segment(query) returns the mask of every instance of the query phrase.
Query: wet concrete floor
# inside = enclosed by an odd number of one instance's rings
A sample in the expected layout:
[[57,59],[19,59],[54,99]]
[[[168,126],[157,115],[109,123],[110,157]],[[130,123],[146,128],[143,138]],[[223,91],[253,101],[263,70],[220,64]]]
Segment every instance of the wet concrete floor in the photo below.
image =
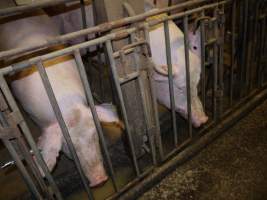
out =
[[161,200],[159,199],[177,200],[263,200],[267,199],[267,99],[263,104],[258,107],[246,117],[216,140],[192,159],[183,165],[178,167],[175,171],[166,177],[158,184],[153,188],[142,196],[139,200]]

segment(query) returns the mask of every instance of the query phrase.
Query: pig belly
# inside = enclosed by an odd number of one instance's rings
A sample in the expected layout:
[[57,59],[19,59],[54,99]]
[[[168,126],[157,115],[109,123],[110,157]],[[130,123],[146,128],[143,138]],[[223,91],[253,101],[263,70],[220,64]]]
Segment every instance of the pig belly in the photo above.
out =
[[[37,124],[42,127],[45,127],[52,123],[56,121],[55,115],[51,106],[40,76],[38,72],[34,72],[34,73],[24,78],[12,82],[11,86],[15,96]],[[86,99],[81,81],[74,60],[70,60],[55,65],[52,67],[45,68],[48,76],[59,106],[63,116],[71,112],[73,105],[77,105],[79,103],[85,104]]]

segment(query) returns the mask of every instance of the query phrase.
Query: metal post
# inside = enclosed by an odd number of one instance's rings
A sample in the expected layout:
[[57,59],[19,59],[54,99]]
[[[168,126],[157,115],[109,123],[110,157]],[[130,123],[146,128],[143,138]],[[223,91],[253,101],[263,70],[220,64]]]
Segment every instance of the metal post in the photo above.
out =
[[174,94],[173,79],[172,70],[173,66],[172,65],[171,50],[169,26],[169,21],[167,20],[165,21],[164,22],[164,29],[165,41],[166,51],[166,55],[168,70],[168,74],[169,88],[171,108],[172,124],[174,135],[174,143],[176,147],[178,143],[178,134],[176,121],[175,102]]
[[[50,173],[48,168],[45,162],[42,157],[40,152],[33,138],[32,138],[30,130],[24,120],[22,120],[19,125],[23,132],[25,137],[31,148],[32,149],[38,163],[42,169],[45,175],[58,200],[62,200],[63,199],[59,190],[51,174]],[[9,105],[12,111],[17,113],[21,119],[23,119],[22,115],[14,99],[10,90],[4,77],[3,78],[3,74],[1,74],[0,77],[0,86],[3,93],[9,103]]]
[[70,136],[69,131],[63,117],[58,104],[54,93],[47,74],[45,69],[41,61],[37,62],[37,67],[40,75],[47,94],[49,98],[49,100],[55,114],[61,129],[63,135],[67,143],[67,145],[74,160],[76,166],[79,173],[85,189],[88,195],[89,200],[90,199],[94,199],[93,195],[87,183],[87,178],[86,178],[82,169],[81,165]]
[[188,30],[188,17],[187,15],[183,17],[183,21],[184,35],[185,58],[186,72],[186,80],[187,98],[187,102],[188,120],[188,128],[189,134],[191,138],[193,137],[192,132],[192,121],[191,104],[191,95],[190,78],[190,69],[189,52],[189,47]]

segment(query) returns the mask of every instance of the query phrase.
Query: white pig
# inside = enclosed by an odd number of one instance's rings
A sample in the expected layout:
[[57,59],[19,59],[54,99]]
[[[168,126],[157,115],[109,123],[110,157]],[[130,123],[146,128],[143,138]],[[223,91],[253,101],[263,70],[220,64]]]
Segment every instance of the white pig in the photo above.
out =
[[[173,21],[169,21],[169,31],[171,51],[172,62],[172,66],[174,85],[175,109],[177,112],[181,114],[184,118],[188,118],[187,105],[186,78],[184,38],[184,34],[177,26]],[[168,71],[166,57],[166,51],[164,31],[164,26],[165,25],[161,24],[154,27],[152,27],[149,33],[150,39],[150,43],[152,55],[152,59],[155,65],[155,72],[153,76],[155,81],[156,93],[158,101],[169,108],[170,108],[170,98],[168,78]],[[207,122],[208,118],[205,113],[202,105],[198,96],[197,86],[199,82],[201,70],[201,64],[199,56],[195,54],[189,49],[190,77],[191,105],[191,112],[192,122],[194,127],[198,127]],[[145,5],[147,10],[151,10],[151,2]]]
[[[81,164],[86,176],[90,181],[90,186],[96,186],[107,180],[107,176],[104,169],[100,149],[98,137],[91,111],[87,105],[84,90],[79,75],[75,61],[72,56],[62,56],[43,63],[46,68],[47,73],[59,106],[69,130],[70,135],[74,145]],[[39,74],[35,71],[30,71],[27,75],[17,74],[11,85],[13,91],[15,96],[32,119],[42,128],[42,134],[38,141],[38,145],[42,152],[43,157],[49,169],[52,170],[56,163],[57,158],[62,147],[66,147],[66,143],[63,137],[61,130],[46,93]],[[36,12],[24,17],[7,19],[5,22],[0,21],[0,46],[1,50],[5,50],[22,47],[30,45],[38,44],[59,35],[59,32],[49,17],[42,12]],[[105,110],[105,107],[98,107],[97,110],[101,121],[115,123],[119,122],[117,115],[113,115],[110,111]],[[62,149],[67,151],[67,148]]]

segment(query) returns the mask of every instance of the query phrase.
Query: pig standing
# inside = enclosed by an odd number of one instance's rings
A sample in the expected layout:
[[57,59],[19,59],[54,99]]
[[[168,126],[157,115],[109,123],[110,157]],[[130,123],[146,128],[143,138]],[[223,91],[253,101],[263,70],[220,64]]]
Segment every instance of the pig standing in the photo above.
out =
[[[43,63],[46,69],[49,79],[65,121],[68,127],[70,135],[85,174],[90,181],[90,186],[95,186],[107,180],[107,177],[103,165],[97,133],[91,111],[87,105],[84,90],[79,75],[75,61],[72,56],[62,56]],[[31,71],[26,75],[17,74],[17,78],[10,84],[15,96],[32,118],[42,129],[42,134],[38,141],[38,145],[42,152],[43,157],[49,169],[52,170],[56,163],[57,158],[61,149],[69,152],[49,100],[39,74],[35,71]],[[49,17],[42,12],[37,12],[24,17],[7,19],[5,22],[0,21],[0,46],[1,50],[5,50],[27,46],[41,43],[51,38],[59,35],[57,28],[52,22]],[[97,110],[101,121],[115,123],[119,121],[116,115],[112,114],[103,107],[98,107]]]
[[[188,115],[187,108],[186,77],[186,73],[185,62],[184,34],[177,26],[173,21],[169,21],[169,30],[172,62],[172,66],[174,85],[175,108],[177,112],[181,114],[186,119]],[[169,108],[170,108],[170,98],[168,76],[168,70],[166,58],[166,51],[164,31],[164,25],[160,24],[155,27],[152,27],[149,33],[150,39],[150,43],[152,55],[152,59],[155,65],[155,73],[152,75],[155,81],[156,93],[158,101]],[[201,64],[199,56],[195,54],[189,49],[190,77],[191,106],[191,112],[192,122],[194,127],[198,127],[207,122],[208,118],[205,113],[202,105],[198,96],[197,86],[199,82],[201,70]],[[146,6],[146,10],[152,9],[150,1]]]

